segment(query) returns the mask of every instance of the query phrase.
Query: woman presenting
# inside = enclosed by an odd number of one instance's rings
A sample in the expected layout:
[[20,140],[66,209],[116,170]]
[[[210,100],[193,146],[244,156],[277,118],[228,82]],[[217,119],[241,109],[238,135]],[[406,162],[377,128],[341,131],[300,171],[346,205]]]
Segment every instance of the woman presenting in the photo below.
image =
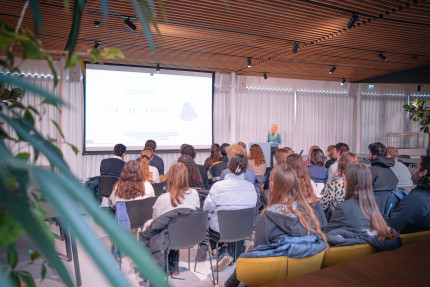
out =
[[272,168],[273,166],[273,158],[278,148],[280,148],[282,143],[281,137],[278,131],[278,126],[275,124],[273,124],[271,128],[271,132],[268,135],[268,142],[272,143],[271,144],[271,153],[270,162]]

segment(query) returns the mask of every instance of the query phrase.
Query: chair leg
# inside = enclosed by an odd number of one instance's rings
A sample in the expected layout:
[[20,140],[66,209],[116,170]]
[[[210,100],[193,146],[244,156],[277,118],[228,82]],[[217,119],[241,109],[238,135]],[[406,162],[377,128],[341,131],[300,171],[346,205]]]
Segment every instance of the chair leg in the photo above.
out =
[[192,270],[190,268],[190,248],[188,248],[188,270]]
[[168,273],[169,269],[168,258],[168,254],[169,253],[165,252],[165,262],[166,278],[167,282],[168,280]]
[[208,249],[207,253],[208,252],[210,264],[212,276],[213,278],[213,282],[215,286],[215,283],[216,285],[215,280],[213,269],[211,257],[211,252],[208,250],[210,250],[209,245],[206,241],[206,244],[208,248],[207,251]]
[[217,277],[216,284],[220,283],[219,282],[219,268],[218,270],[219,256],[218,243],[217,241],[216,248],[216,269]]
[[[67,227],[66,226],[62,226],[63,230],[65,244],[66,250],[67,261],[70,262],[72,261],[71,245],[70,240],[69,231]],[[61,226],[61,223],[60,224]]]
[[77,286],[81,286],[82,285],[81,274],[80,270],[78,254],[77,249],[76,239],[74,234],[72,233],[70,233],[71,244],[72,246],[73,257],[76,279],[76,284]]

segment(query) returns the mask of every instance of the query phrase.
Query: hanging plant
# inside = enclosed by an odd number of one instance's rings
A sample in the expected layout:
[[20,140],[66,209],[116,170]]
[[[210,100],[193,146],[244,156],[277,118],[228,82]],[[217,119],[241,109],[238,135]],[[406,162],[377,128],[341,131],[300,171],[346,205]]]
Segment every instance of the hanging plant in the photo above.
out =
[[430,123],[430,107],[425,107],[425,101],[420,99],[415,99],[417,100],[412,101],[410,105],[403,105],[403,107],[408,113],[409,111],[409,118],[413,120],[414,122],[418,122],[420,126],[420,131],[429,135],[429,140],[427,149],[430,150],[430,132],[429,134],[430,128],[429,129]]

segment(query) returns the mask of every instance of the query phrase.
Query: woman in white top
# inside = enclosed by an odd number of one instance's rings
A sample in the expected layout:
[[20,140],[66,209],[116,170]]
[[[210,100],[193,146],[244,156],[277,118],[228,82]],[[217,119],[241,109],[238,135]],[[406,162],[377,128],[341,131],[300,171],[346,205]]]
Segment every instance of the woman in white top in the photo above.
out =
[[145,181],[149,181],[151,183],[158,183],[160,182],[159,173],[157,168],[149,165],[149,162],[152,160],[153,156],[153,151],[151,148],[147,147],[142,150],[142,151],[140,155],[141,156],[141,160],[140,164],[145,178]]
[[[153,220],[168,212],[178,208],[187,208],[197,210],[200,208],[200,201],[198,192],[194,189],[189,188],[188,175],[187,169],[183,163],[177,162],[172,164],[168,171],[166,192],[158,197],[153,207]],[[170,250],[169,257],[169,261],[170,269],[173,275],[179,275],[179,250]]]
[[137,161],[133,160],[126,163],[122,171],[118,180],[114,186],[113,191],[110,197],[111,203],[115,206],[117,201],[126,201],[139,200],[155,196],[154,191],[152,186],[149,182],[144,180],[144,176],[142,170]]

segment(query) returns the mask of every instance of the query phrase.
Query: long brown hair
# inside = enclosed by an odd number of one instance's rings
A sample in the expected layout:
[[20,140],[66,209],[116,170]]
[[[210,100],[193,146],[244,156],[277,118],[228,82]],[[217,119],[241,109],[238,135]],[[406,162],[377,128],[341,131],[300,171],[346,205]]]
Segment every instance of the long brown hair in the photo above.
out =
[[152,149],[147,147],[143,149],[140,155],[141,157],[141,161],[140,165],[144,176],[144,181],[149,181],[150,177],[149,170],[149,161],[152,159],[153,155],[153,151]]
[[276,165],[279,165],[286,164],[287,157],[291,154],[293,153],[292,149],[288,147],[286,147],[284,148],[278,149],[275,154]]
[[123,199],[133,199],[145,195],[144,178],[143,173],[140,167],[138,161],[132,160],[125,164],[120,175],[120,176],[113,189],[116,190],[116,195]]
[[215,143],[216,144],[212,144],[210,152],[210,157],[209,157],[205,160],[204,165],[207,171],[213,164],[214,163],[219,160],[220,154],[220,145]]
[[182,203],[181,199],[184,199],[184,196],[189,188],[188,177],[188,173],[187,169],[183,163],[177,162],[172,164],[168,171],[167,184],[166,191],[170,193],[170,198],[172,206],[175,207]]
[[[285,165],[277,165],[271,172],[271,190],[268,207],[278,204],[283,204],[287,206],[289,212],[291,212],[297,215],[300,223],[305,229],[321,236],[326,243],[327,243],[325,236],[321,230],[319,221],[316,217],[312,208],[308,203],[308,199],[304,197],[303,193],[300,190],[300,180],[292,167]],[[294,203],[298,204],[299,208],[294,209],[293,206]],[[315,227],[311,226],[315,224]]]
[[265,163],[266,162],[265,159],[264,154],[261,148],[258,144],[252,144],[250,150],[250,154],[249,159],[254,159],[255,165],[258,166],[259,166]]
[[201,186],[202,182],[202,180],[200,172],[198,167],[191,156],[186,154],[182,154],[178,159],[178,161],[186,166],[188,173],[188,177],[189,185],[194,187],[199,186]]
[[358,163],[358,161],[357,156],[350,152],[343,152],[340,157],[339,159],[338,166],[338,175],[341,177],[343,177],[344,169],[350,164],[354,163]]
[[392,234],[381,215],[375,200],[372,188],[372,176],[369,168],[362,164],[354,163],[347,166],[344,171],[344,175],[346,186],[345,200],[350,199],[353,195],[358,194],[360,208],[364,216],[370,223],[371,229],[377,231],[379,241],[386,239],[390,239],[398,236]]
[[300,182],[300,190],[305,198],[312,206],[316,206],[317,199],[314,191],[311,184],[311,180],[308,171],[304,162],[301,156],[297,154],[292,154],[287,157],[287,164],[293,168],[297,175]]

